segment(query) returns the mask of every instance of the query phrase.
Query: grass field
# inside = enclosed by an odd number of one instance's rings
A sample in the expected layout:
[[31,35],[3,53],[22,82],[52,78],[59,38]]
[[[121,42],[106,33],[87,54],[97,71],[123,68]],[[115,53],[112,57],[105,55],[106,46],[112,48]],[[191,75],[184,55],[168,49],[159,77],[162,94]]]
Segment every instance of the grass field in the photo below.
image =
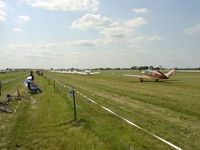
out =
[[[0,74],[0,78],[3,82],[3,87],[2,92],[4,97],[6,93],[14,93],[18,88],[26,96],[25,100],[13,102],[10,104],[18,111],[14,114],[7,114],[0,112],[0,149],[42,149],[53,149],[51,150],[61,149],[112,150],[148,150],[169,150],[173,148],[143,131],[128,124],[119,118],[106,111],[97,105],[87,101],[80,95],[76,94],[78,121],[73,121],[73,113],[72,100],[67,97],[67,90],[57,85],[55,93],[53,87],[53,81],[49,81],[42,77],[36,76],[36,81],[44,91],[42,94],[32,95],[22,86],[27,73],[9,73],[7,74]],[[157,135],[185,150],[198,150],[200,146],[200,79],[200,72],[178,72],[175,76],[168,80],[159,82],[153,82],[149,81],[141,83],[137,79],[122,77],[121,74],[137,74],[137,72],[125,71],[106,71],[95,75],[85,75],[49,73],[47,74],[67,86],[73,87],[102,105],[108,108],[140,126],[148,131]]]

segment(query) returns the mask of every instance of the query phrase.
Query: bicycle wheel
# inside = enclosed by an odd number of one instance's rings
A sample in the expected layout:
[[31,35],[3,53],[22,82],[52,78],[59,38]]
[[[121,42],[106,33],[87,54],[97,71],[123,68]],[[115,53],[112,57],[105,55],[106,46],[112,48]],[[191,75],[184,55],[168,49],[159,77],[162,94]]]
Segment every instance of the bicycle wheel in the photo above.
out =
[[0,110],[4,111],[2,112],[11,113],[15,113],[17,111],[13,108],[8,106],[3,105],[5,106],[0,106]]

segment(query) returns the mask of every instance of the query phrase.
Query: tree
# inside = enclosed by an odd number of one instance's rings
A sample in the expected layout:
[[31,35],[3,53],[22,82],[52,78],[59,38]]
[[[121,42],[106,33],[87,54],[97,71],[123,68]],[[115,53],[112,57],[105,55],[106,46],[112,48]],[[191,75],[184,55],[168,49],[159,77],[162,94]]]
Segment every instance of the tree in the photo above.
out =
[[152,70],[155,68],[153,66],[149,66],[149,69]]
[[132,68],[131,66],[131,70],[137,70],[139,68],[137,66],[133,66]]

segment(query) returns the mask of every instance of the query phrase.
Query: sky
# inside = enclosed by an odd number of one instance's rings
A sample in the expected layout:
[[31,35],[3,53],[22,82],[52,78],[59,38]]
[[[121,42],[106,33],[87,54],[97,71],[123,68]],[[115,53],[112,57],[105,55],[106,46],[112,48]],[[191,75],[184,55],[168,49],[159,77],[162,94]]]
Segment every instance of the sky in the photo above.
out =
[[0,0],[0,69],[11,68],[84,68],[117,67],[148,66],[179,67],[200,67],[200,0]]

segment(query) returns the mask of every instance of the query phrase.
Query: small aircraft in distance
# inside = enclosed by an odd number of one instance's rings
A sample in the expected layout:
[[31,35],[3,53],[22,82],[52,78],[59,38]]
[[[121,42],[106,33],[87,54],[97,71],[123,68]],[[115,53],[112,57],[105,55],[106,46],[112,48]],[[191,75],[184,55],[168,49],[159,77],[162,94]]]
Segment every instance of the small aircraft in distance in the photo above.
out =
[[83,72],[78,72],[78,74],[82,74],[86,75],[97,74],[101,72],[91,72],[91,70],[86,70]]
[[159,79],[169,79],[169,77],[175,74],[176,70],[177,69],[172,69],[174,70],[171,70],[167,73],[165,74],[158,70],[146,70],[141,72],[141,75],[131,75],[123,74],[123,76],[137,78],[139,78],[140,82],[143,82],[144,80],[145,79],[150,80],[155,79],[156,83],[157,81],[158,83]]

